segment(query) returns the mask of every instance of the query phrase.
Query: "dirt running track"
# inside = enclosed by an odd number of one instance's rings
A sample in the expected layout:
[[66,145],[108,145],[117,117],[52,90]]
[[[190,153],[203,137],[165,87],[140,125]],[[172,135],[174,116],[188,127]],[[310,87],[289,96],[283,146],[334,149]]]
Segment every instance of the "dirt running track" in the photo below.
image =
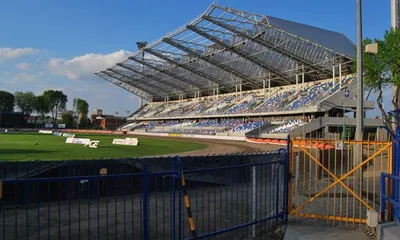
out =
[[220,154],[242,153],[251,152],[264,151],[275,150],[284,147],[282,146],[266,144],[260,144],[238,141],[217,140],[211,139],[198,139],[190,138],[170,137],[146,136],[136,135],[135,137],[139,138],[139,142],[141,137],[150,138],[164,139],[180,141],[193,142],[200,143],[208,145],[208,147],[202,150],[199,150],[181,153],[180,156],[194,156]]

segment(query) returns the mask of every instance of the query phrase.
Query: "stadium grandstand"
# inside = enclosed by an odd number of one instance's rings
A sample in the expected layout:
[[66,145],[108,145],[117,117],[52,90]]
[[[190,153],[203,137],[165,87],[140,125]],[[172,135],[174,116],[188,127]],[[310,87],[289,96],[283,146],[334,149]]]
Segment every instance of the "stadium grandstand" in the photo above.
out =
[[[355,55],[355,46],[344,34],[274,17],[247,12],[213,4],[200,16],[183,26],[150,44],[138,42],[139,51],[131,55],[126,61],[94,74],[146,100],[147,104],[143,105],[128,118],[129,122],[119,127],[123,130],[149,134],[154,133],[244,136],[274,136],[281,138],[301,127],[309,132],[341,132],[340,128],[344,126],[343,120],[339,121],[335,118],[343,119],[356,109],[356,91],[355,76],[350,72]],[[366,111],[374,109],[374,103],[365,100],[364,106]],[[366,124],[366,128],[381,125],[381,121],[378,119]],[[345,124],[350,126],[356,122],[349,119]]]

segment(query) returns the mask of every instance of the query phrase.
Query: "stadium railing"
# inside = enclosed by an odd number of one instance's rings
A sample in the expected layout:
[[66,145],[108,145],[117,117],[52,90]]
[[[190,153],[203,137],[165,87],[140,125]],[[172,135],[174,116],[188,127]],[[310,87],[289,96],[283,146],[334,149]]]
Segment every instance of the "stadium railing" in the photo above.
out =
[[[131,159],[66,161],[8,162],[0,163],[1,179],[0,238],[5,239],[109,239],[156,239],[160,238],[181,239],[205,238],[214,236],[223,239],[252,236],[268,231],[278,222],[287,220],[287,170],[288,155],[285,149],[275,151],[244,154],[216,155],[189,157],[160,157]],[[190,217],[187,211],[188,205],[190,210]]]

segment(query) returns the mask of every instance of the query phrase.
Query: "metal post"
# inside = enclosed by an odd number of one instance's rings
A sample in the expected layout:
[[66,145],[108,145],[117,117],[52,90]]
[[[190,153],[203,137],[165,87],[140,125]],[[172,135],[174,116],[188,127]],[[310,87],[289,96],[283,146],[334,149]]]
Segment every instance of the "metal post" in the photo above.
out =
[[[363,79],[362,56],[362,47],[363,49],[362,42],[362,0],[357,0],[357,104],[356,127],[356,140],[362,141],[363,137],[364,118],[363,95]],[[359,165],[363,160],[362,147],[362,143],[357,143],[355,150],[355,166]],[[360,196],[362,196],[362,169],[356,171],[355,176],[356,180],[361,179],[361,182],[358,183],[356,187],[360,190]]]
[[[398,17],[399,11],[399,4],[398,0],[391,0],[391,27],[394,28],[398,28],[399,26],[399,15]],[[392,87],[392,99],[394,99],[396,91],[397,91],[398,87],[394,85]],[[393,123],[393,130],[396,131],[396,127],[399,125],[397,123]],[[393,110],[396,110],[394,105],[392,106]]]
[[397,28],[399,25],[399,18],[398,14],[399,8],[399,4],[398,0],[391,0],[391,27],[393,28]]
[[333,75],[332,76],[334,83],[335,81],[336,74],[335,69],[335,63],[333,58],[332,71]]
[[287,139],[287,143],[285,155],[284,174],[285,174],[284,179],[284,212],[284,221],[286,224],[288,220],[289,208],[289,194],[292,194],[292,192],[289,192],[289,186],[291,179],[289,179],[290,177],[290,160],[291,162],[290,155],[290,147],[291,141],[290,136],[288,133]]
[[[252,218],[252,222],[254,222],[258,219],[256,217],[257,215],[256,210],[257,212],[256,205],[257,194],[256,191],[256,178],[257,180],[256,171],[256,166],[253,166],[252,169],[252,198],[251,202],[252,204],[251,208]],[[256,237],[256,226],[254,223],[252,226],[252,236],[253,238]]]
[[[170,210],[171,214],[171,240],[175,240],[175,176],[172,176],[171,179],[171,206]],[[175,172],[175,158],[172,162],[171,168],[172,172]]]
[[[178,184],[179,188],[179,197],[178,204],[179,208],[178,213],[178,227],[179,231],[178,235],[178,239],[182,239],[182,206],[183,208],[182,201],[182,185],[180,184]],[[181,179],[183,171],[182,164],[181,166],[181,161],[179,156],[176,156],[175,158],[178,163],[178,174],[177,178],[180,183],[181,183],[182,179]]]
[[149,174],[148,169],[146,165],[144,165],[143,170],[143,196],[142,194],[143,200],[142,218],[143,230],[143,240],[148,240],[149,238],[148,233],[149,235],[148,221],[149,197]]
[[271,75],[269,72],[268,77],[269,75],[268,80],[268,98],[270,98],[271,86]]
[[295,162],[296,160],[295,165],[295,176],[294,191],[296,194],[300,193],[299,177],[300,175],[300,161],[298,153],[296,153]]
[[339,74],[340,86],[341,88],[342,78],[342,64],[340,59],[339,64]]
[[[357,140],[362,140],[362,135],[364,124],[364,116],[363,111],[364,113],[363,104],[363,79],[362,56],[362,5],[361,0],[356,0],[357,2],[357,115],[356,134]],[[360,160],[362,159],[360,158],[356,158]],[[356,156],[359,157],[361,156]]]
[[263,88],[264,98],[266,94],[266,81],[267,80],[263,79]]
[[380,183],[381,191],[380,203],[381,207],[381,221],[385,221],[385,214],[386,208],[385,204],[386,205],[384,197],[382,193],[385,191],[385,176],[383,175],[381,175]]
[[[396,132],[395,141],[391,142],[395,145],[393,146],[392,147],[393,151],[392,158],[392,174],[395,176],[400,177],[400,131],[400,127],[397,127]],[[391,197],[397,202],[399,202],[400,198],[399,182],[397,181],[392,181],[392,192],[393,196],[389,196]],[[391,216],[396,216],[395,213],[395,208],[392,208],[392,212]]]

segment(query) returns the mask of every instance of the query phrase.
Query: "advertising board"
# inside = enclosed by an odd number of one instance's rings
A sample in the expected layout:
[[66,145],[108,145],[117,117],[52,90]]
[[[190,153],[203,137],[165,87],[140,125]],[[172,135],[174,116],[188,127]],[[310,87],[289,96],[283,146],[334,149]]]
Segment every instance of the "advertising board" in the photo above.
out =
[[91,141],[90,139],[84,138],[67,138],[66,141],[66,143],[73,144],[78,144],[89,145]]
[[123,139],[113,139],[113,140],[112,144],[121,145],[137,146],[139,142],[137,138],[127,138]]

